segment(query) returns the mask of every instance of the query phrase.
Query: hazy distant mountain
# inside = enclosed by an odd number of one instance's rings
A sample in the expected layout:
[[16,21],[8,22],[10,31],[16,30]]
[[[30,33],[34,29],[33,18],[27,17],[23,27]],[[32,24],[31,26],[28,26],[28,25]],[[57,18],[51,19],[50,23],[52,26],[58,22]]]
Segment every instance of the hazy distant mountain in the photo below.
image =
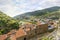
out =
[[13,18],[19,19],[23,19],[24,17],[29,18],[29,16],[41,16],[47,14],[48,11],[50,13],[55,12],[60,10],[60,7],[59,6],[55,6],[53,7],[47,8],[42,10],[32,11],[34,12],[29,12],[19,15],[18,15]]

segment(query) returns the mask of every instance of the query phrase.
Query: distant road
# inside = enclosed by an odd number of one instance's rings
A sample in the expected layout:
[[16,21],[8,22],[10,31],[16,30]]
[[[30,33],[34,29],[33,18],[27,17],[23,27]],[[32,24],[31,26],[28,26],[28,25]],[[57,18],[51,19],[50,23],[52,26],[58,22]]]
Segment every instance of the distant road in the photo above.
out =
[[56,40],[60,40],[60,27],[58,25],[58,29],[54,31],[46,37],[50,37],[53,36],[54,38],[52,39]]

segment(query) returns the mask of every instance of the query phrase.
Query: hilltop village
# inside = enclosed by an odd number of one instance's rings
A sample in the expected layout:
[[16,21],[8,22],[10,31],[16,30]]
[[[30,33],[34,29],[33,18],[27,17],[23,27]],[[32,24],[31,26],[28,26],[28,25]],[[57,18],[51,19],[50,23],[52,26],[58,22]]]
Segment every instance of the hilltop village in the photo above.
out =
[[6,34],[2,35],[0,35],[0,40],[28,40],[37,35],[45,33],[53,29],[54,30],[57,26],[57,22],[55,21],[47,20],[44,22],[39,20],[35,20],[36,22],[36,24],[33,24],[29,22],[21,23],[23,25],[19,25],[20,28],[17,30],[13,29],[15,30],[12,30]]
[[[13,17],[11,17],[7,15],[6,16],[7,12],[6,14],[1,11],[0,12],[0,40],[31,40],[29,39],[34,40],[40,40],[41,39],[46,40],[50,40],[50,39],[52,35],[53,40],[55,38],[55,40],[57,40],[57,38],[59,38],[59,40],[60,40],[60,7],[58,6],[53,6],[55,7],[45,8],[47,9],[38,10],[30,12],[28,12],[23,14],[17,15]],[[47,35],[47,39],[45,39],[45,38]],[[57,35],[58,37],[56,38]],[[15,13],[14,12],[14,14],[15,14]],[[12,16],[12,15],[11,14],[11,16]],[[58,32],[57,33],[57,31],[58,31]],[[51,33],[52,33],[52,34],[51,35]],[[42,34],[43,34],[43,35],[42,36]],[[50,35],[50,36],[49,37],[49,35]],[[52,40],[52,39],[51,38],[51,40]],[[46,35],[45,35],[45,34],[46,34]],[[43,37],[44,37],[44,38],[43,38]]]

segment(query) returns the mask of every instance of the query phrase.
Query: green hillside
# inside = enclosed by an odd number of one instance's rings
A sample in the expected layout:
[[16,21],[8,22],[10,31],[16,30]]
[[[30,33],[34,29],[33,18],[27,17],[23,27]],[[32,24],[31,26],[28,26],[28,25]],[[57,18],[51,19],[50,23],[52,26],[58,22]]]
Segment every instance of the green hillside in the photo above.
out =
[[[10,30],[12,30],[12,29],[18,29],[19,28],[18,19],[19,21],[27,21],[27,20],[30,20],[30,22],[35,23],[35,21],[33,21],[34,19],[37,19],[38,18],[38,19],[45,19],[45,18],[49,18],[55,20],[55,19],[59,19],[60,18],[60,7],[55,6],[55,7],[50,7],[50,8],[47,8],[42,10],[37,10],[38,11],[28,12],[24,14],[18,15],[13,18],[12,18],[6,15],[7,15],[0,11],[0,34],[4,34],[10,31]],[[16,20],[17,19],[17,20]],[[33,20],[32,19],[33,19]]]
[[14,19],[8,16],[2,12],[0,10],[0,34],[4,34],[8,32],[13,29],[18,29],[18,21],[17,21]]
[[[49,18],[55,16],[54,18],[56,18],[58,16],[58,19],[60,17],[60,12],[59,12],[60,11],[60,7],[56,6],[54,7],[47,8],[42,10],[37,10],[38,11],[28,12],[24,14],[18,15],[14,17],[15,19],[22,20],[22,19],[30,19],[31,16],[35,17],[35,18],[40,16],[40,18]],[[57,14],[57,15],[56,14]],[[59,15],[59,16],[58,15]]]

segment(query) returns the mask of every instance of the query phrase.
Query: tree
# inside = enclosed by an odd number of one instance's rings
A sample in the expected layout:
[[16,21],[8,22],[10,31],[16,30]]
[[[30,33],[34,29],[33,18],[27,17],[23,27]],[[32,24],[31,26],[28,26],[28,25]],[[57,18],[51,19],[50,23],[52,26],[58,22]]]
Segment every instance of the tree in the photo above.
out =
[[18,21],[8,16],[2,12],[0,12],[0,34],[4,34],[8,32],[13,29],[18,29],[19,27]]

